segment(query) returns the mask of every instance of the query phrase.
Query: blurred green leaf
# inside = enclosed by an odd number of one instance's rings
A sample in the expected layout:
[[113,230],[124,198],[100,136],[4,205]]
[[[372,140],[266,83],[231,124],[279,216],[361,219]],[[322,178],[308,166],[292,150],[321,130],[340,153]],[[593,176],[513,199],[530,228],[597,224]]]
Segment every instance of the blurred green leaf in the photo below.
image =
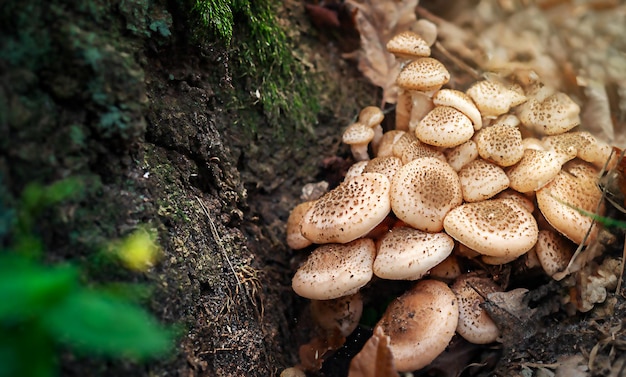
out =
[[111,356],[125,356],[140,359],[163,354],[171,348],[171,332],[158,325],[151,315],[144,310],[140,308],[101,292],[85,289],[81,289],[70,295],[62,304],[48,312],[43,320],[49,332],[76,352],[89,353]]
[[28,323],[15,327],[3,328],[0,332],[0,377],[13,377],[17,376],[40,377],[51,377],[56,376],[56,368],[55,345],[51,338],[34,323]]

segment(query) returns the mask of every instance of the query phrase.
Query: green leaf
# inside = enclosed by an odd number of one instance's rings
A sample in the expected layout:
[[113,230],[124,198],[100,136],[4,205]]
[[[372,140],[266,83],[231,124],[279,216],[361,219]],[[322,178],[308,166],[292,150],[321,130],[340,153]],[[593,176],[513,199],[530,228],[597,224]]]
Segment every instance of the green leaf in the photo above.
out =
[[59,302],[78,284],[78,273],[76,269],[67,265],[63,265],[51,268],[38,265],[27,257],[11,254],[5,254],[0,257],[0,314],[0,319],[8,323],[15,322],[22,322],[45,314],[49,308]]
[[28,324],[15,327],[2,327],[0,333],[0,377],[28,376],[29,377],[52,377],[56,376],[57,363],[53,340],[35,323],[28,323]]
[[95,290],[82,289],[69,296],[63,303],[48,313],[44,323],[50,333],[77,352],[118,357],[122,356],[140,359],[165,354],[172,346],[172,332],[157,324],[149,313],[139,307]]

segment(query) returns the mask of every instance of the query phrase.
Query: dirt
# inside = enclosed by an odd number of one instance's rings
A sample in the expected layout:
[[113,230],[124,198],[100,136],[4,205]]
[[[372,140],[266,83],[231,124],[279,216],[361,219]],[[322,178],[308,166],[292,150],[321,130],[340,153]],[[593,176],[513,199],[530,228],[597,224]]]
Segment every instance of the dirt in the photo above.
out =
[[[0,59],[0,97],[5,115],[0,117],[0,162],[1,183],[10,191],[8,203],[13,204],[26,183],[35,180],[47,183],[68,175],[80,175],[90,184],[84,197],[45,214],[38,229],[49,249],[48,261],[76,260],[85,266],[95,281],[147,282],[154,287],[154,295],[146,304],[164,323],[177,324],[182,328],[175,355],[146,365],[88,359],[62,353],[61,375],[136,376],[273,376],[298,362],[298,349],[311,335],[306,301],[291,292],[290,279],[303,254],[289,250],[284,241],[284,226],[290,210],[299,202],[302,185],[323,180],[335,186],[347,165],[348,149],[340,143],[340,131],[362,107],[380,102],[381,91],[368,83],[343,56],[334,38],[314,29],[300,1],[285,1],[279,17],[292,28],[289,34],[299,47],[295,53],[323,89],[321,111],[313,133],[287,125],[281,133],[269,126],[259,107],[232,108],[227,95],[250,96],[255,85],[246,84],[248,91],[237,91],[225,49],[218,45],[191,46],[177,39],[176,12],[161,2],[148,11],[132,1],[114,10],[96,2],[100,10],[77,10],[55,5],[53,15],[60,17],[49,50],[40,56],[61,58],[33,67],[18,67]],[[525,375],[542,369],[539,363],[554,364],[564,356],[581,354],[587,357],[597,343],[603,346],[595,361],[609,369],[625,346],[621,320],[626,314],[623,295],[610,295],[608,310],[570,317],[553,308],[559,288],[539,286],[535,306],[549,308],[506,328],[504,344],[485,347],[461,346],[464,364],[455,366],[459,372],[472,363],[465,375]],[[157,229],[164,254],[156,267],[143,275],[95,264],[91,257],[100,246],[146,223]],[[346,348],[329,357],[323,376],[345,376],[345,367],[359,347]],[[130,22],[138,15],[146,19],[161,20],[172,27],[173,39],[155,35],[146,40],[147,24]],[[89,42],[106,52],[99,64],[85,64]],[[38,6],[33,28],[45,31],[48,18]],[[347,341],[348,347],[363,342],[369,331],[364,328]],[[2,10],[23,14],[29,9],[16,6]],[[621,375],[598,368],[596,375]],[[14,36],[19,25],[2,30]],[[113,123],[103,122],[102,113],[111,115]],[[89,12],[99,15],[93,24]],[[512,323],[504,314],[501,324]],[[39,38],[42,31],[28,32]],[[162,16],[169,10],[174,19]]]

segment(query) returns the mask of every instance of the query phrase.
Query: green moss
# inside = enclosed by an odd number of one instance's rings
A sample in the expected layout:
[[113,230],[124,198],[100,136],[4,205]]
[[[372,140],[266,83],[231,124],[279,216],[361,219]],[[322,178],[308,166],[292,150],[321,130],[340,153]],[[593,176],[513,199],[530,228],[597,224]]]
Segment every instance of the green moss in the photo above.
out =
[[[319,108],[317,91],[312,80],[292,54],[294,47],[292,42],[277,22],[274,6],[270,0],[191,0],[191,20],[195,41],[203,42],[218,36],[228,47],[231,62],[235,62],[233,69],[234,76],[233,85],[243,93],[250,93],[244,98],[238,94],[232,104],[236,108],[258,106],[279,135],[284,135],[286,131],[302,129],[312,130]],[[250,122],[250,127],[255,130],[255,122]]]

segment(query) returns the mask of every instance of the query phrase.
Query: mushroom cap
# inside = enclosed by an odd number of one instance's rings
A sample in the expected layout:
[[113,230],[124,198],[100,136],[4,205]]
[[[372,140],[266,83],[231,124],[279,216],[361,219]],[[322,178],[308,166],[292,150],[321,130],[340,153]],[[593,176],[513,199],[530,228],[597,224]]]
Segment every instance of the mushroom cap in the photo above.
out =
[[445,162],[446,160],[445,155],[440,151],[431,146],[421,142],[416,139],[404,148],[401,156],[401,160],[402,164],[406,164],[416,159],[426,157],[433,157]]
[[[578,209],[602,215],[604,211],[604,203],[602,203],[602,193],[597,185],[597,181],[599,173],[598,169],[590,164],[575,159],[564,165],[562,170],[553,180],[536,192],[537,205],[547,221],[559,232],[577,244],[581,244],[588,230],[593,226],[590,236],[584,243],[587,244],[594,239],[598,229],[593,223],[593,219],[580,213]],[[600,210],[596,212],[600,203]]]
[[343,143],[350,145],[357,144],[366,144],[370,142],[373,138],[375,133],[373,129],[362,123],[357,122],[350,125],[344,132],[342,138]]
[[393,156],[393,147],[396,141],[398,141],[405,133],[405,131],[397,130],[390,130],[384,133],[379,144],[376,156],[379,157],[384,157]]
[[454,247],[454,240],[445,233],[428,233],[408,227],[396,227],[382,237],[373,267],[374,274],[382,279],[401,280],[418,280],[432,268],[444,260],[452,251]]
[[513,257],[522,255],[535,245],[538,235],[537,223],[532,214],[515,201],[510,199],[490,199],[484,201],[464,204],[450,211],[444,219],[444,227],[446,232],[459,242],[484,255],[499,257]]
[[419,34],[426,42],[428,46],[432,46],[435,42],[437,37],[438,30],[436,24],[424,18],[420,18],[420,19],[413,23],[411,27],[413,31]]
[[299,295],[306,298],[317,300],[327,300],[349,295],[356,293],[359,289],[370,281],[373,275],[372,267],[376,251],[374,242],[370,239],[363,238],[344,244],[330,244],[322,245],[312,252],[307,259],[297,270],[292,280],[292,288]]
[[504,85],[497,81],[483,80],[474,84],[467,90],[467,94],[474,102],[480,111],[483,117],[488,118],[494,118],[500,115],[508,112],[510,108],[518,105],[526,101],[525,96],[513,90],[509,89]]
[[362,174],[367,166],[370,160],[364,160],[360,161],[357,161],[349,167],[347,172],[345,174],[344,181],[346,181]]
[[474,129],[478,130],[482,128],[482,117],[480,112],[470,97],[466,94],[460,91],[451,89],[442,89],[433,94],[433,103],[438,106],[447,106],[452,107],[461,112],[469,118],[473,124]]
[[414,59],[420,57],[426,57],[430,56],[431,52],[430,48],[426,41],[417,33],[410,31],[405,31],[395,35],[386,44],[387,51],[402,59]]
[[568,157],[552,151],[543,151],[531,149],[526,149],[521,160],[515,165],[511,167],[507,170],[507,174],[510,180],[510,187],[520,192],[525,193],[536,191],[552,180],[561,170],[561,166],[567,161]]
[[519,192],[510,188],[508,188],[495,196],[496,199],[509,199],[517,201],[521,205],[525,208],[528,212],[533,213],[535,209],[534,201],[526,195]]
[[550,136],[546,136],[541,139],[542,144],[548,149],[566,155],[571,155],[593,164],[597,167],[603,167],[606,162],[611,156],[612,149],[608,144],[598,141],[593,135],[588,132],[567,132],[562,134]]
[[478,344],[487,344],[496,341],[500,334],[500,331],[485,309],[480,306],[484,301],[484,297],[491,293],[503,291],[494,281],[486,277],[480,277],[466,274],[457,278],[451,288],[458,298],[459,312],[459,318],[456,332],[471,343]]
[[302,219],[308,210],[314,205],[315,201],[308,201],[299,204],[292,210],[287,221],[286,228],[286,240],[289,247],[295,250],[301,249],[311,245],[313,243],[303,236],[302,237],[300,226]]
[[580,108],[569,96],[561,92],[559,92],[551,95],[541,102],[535,99],[531,99],[517,110],[518,117],[524,125],[540,133],[547,135],[554,135],[566,132],[580,124]]
[[450,210],[462,203],[462,196],[461,187],[457,173],[445,162],[432,157],[424,157],[409,162],[400,169],[393,178],[391,186],[391,206],[397,217],[414,228],[429,232],[440,232],[443,228],[443,219]]
[[431,278],[446,281],[451,281],[455,279],[461,275],[461,267],[458,260],[457,256],[453,253],[445,259],[440,263],[435,266],[430,270],[429,275]]
[[422,91],[426,92],[436,90],[448,82],[450,78],[450,74],[442,63],[435,59],[427,57],[416,59],[405,66],[401,71],[396,80],[396,84],[403,89],[407,90]]
[[458,173],[461,185],[464,200],[467,202],[474,202],[484,200],[492,197],[505,189],[509,186],[509,179],[503,169],[496,165],[485,161],[481,159],[475,159],[463,167]]
[[381,327],[384,333],[390,337],[390,347],[397,370],[401,372],[406,372],[420,369],[429,364],[440,354],[445,350],[453,336],[458,323],[459,311],[456,296],[445,283],[435,280],[421,280],[414,287],[390,303],[376,327]]
[[376,157],[369,161],[365,167],[362,173],[379,173],[385,175],[391,182],[391,180],[395,174],[403,165],[401,159],[393,156],[387,157]]
[[304,237],[315,243],[344,243],[349,242],[365,235],[386,217],[390,210],[390,180],[385,176],[378,173],[364,173],[343,182],[338,186],[321,197],[304,216],[301,225],[301,232]]
[[341,336],[346,337],[351,334],[358,325],[363,311],[363,302],[360,292],[354,294],[329,300],[311,300],[311,314],[316,323],[326,331],[331,332],[338,331]]
[[447,161],[454,170],[458,172],[464,166],[478,157],[478,151],[477,144],[472,140],[470,140],[460,145],[450,149],[447,149],[444,153]]
[[494,163],[502,167],[510,166],[516,163],[523,157],[524,151],[522,145],[522,136],[520,130],[515,126],[502,124],[483,128],[477,134],[475,138],[479,155],[486,160]]
[[559,272],[565,270],[574,253],[575,247],[569,240],[557,233],[550,230],[540,230],[538,240],[535,250],[536,256],[547,275],[552,277]]
[[436,106],[415,126],[415,136],[422,142],[431,145],[441,147],[454,147],[464,143],[472,138],[474,132],[474,128],[470,119],[464,114],[455,108],[447,106]]
[[372,128],[381,123],[384,119],[384,114],[380,108],[376,106],[367,106],[360,111],[358,118],[358,123],[364,124],[368,127]]

